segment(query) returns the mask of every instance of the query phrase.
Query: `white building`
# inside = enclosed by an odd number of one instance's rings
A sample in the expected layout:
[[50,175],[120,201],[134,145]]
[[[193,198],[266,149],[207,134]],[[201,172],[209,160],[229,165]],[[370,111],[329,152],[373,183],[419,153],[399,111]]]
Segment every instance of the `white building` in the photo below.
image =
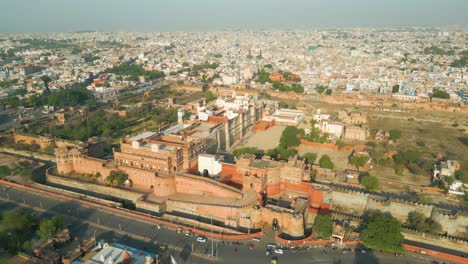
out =
[[202,175],[207,173],[208,175],[212,177],[218,175],[221,171],[222,169],[221,158],[217,156],[208,154],[199,154],[198,157],[198,168]]
[[107,102],[117,96],[117,89],[116,89],[112,87],[94,87],[88,86],[88,90],[92,91],[93,94],[96,99],[103,102]]
[[314,127],[319,128],[319,129],[321,133],[328,133],[330,138],[341,138],[344,128],[343,124],[335,122],[326,121],[322,121],[314,125],[316,126]]
[[233,84],[238,83],[238,78],[234,76],[223,76],[222,79],[224,85],[229,85]]
[[455,180],[449,187],[449,191],[447,191],[451,194],[458,195],[463,195],[465,194],[463,184],[461,181],[457,180]]
[[303,112],[299,110],[285,109],[277,109],[273,114],[264,118],[264,120],[268,120],[269,121],[274,120],[278,124],[295,126],[299,125],[302,120],[303,120],[305,116]]

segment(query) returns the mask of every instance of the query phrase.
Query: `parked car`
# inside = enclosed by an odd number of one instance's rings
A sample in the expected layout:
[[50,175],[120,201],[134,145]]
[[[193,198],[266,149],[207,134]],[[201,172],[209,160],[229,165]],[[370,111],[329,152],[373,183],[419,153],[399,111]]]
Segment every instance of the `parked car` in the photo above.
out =
[[283,254],[284,253],[282,249],[278,248],[277,249],[276,248],[274,252],[277,254]]
[[267,244],[267,249],[275,249],[276,247],[276,245],[271,243],[269,244]]
[[260,238],[255,238],[257,237],[253,238],[252,237],[252,241],[259,242],[260,240]]
[[199,236],[196,241],[201,243],[205,243],[207,240],[205,237]]

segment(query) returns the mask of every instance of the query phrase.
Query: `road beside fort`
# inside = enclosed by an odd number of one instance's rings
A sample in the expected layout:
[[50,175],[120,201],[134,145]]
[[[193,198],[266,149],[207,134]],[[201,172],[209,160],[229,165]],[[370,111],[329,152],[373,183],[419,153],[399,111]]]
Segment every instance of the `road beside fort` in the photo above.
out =
[[[120,214],[89,206],[85,206],[77,202],[60,200],[54,197],[39,194],[13,187],[3,190],[3,184],[0,196],[0,210],[5,210],[17,208],[23,208],[36,211],[38,216],[60,214],[71,227],[72,234],[81,238],[96,236],[97,240],[104,239],[108,241],[118,241],[156,253],[157,244],[167,243],[171,245],[165,254],[171,254],[181,263],[207,263],[207,256],[211,251],[211,239],[204,243],[194,243],[194,249],[196,253],[193,253],[184,261],[179,254],[184,247],[191,247],[193,238],[165,228],[158,229],[157,225],[144,221],[136,221]],[[432,260],[427,256],[417,255],[413,253],[407,253],[406,256],[396,257],[390,254],[356,253],[343,254],[342,251],[326,249],[326,254],[323,254],[323,248],[313,248],[308,251],[293,252],[289,251],[279,257],[280,263],[387,263],[427,263]],[[248,244],[252,241],[243,241],[241,245],[233,245],[216,241],[212,244],[218,249],[219,260],[223,263],[267,263],[269,258],[265,256],[265,247],[267,243],[273,242],[273,232],[267,232],[260,242],[254,242],[254,250],[248,250]],[[237,248],[237,256],[232,252]]]

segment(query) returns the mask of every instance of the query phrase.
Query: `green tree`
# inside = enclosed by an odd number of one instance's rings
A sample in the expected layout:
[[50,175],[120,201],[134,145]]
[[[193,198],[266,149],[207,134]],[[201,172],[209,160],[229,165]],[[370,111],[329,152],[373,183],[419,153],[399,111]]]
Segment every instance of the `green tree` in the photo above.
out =
[[401,244],[403,240],[403,236],[401,233],[401,224],[394,218],[390,216],[382,214],[381,212],[370,212],[366,219],[364,224],[364,228],[361,234],[361,239],[364,245],[370,248],[390,252],[402,252],[403,250]]
[[7,249],[10,253],[14,253],[21,249],[21,245],[26,241],[30,230],[34,230],[33,229],[36,223],[31,215],[21,211],[3,211],[1,216],[0,225],[0,248]]
[[349,163],[352,165],[357,167],[358,169],[358,165],[359,157],[355,155],[354,155],[350,157]]
[[215,100],[217,97],[214,93],[210,91],[206,91],[204,94],[204,95],[206,102],[209,102]]
[[125,182],[128,178],[128,174],[122,171],[111,171],[109,175],[106,179],[106,182],[111,185],[119,187],[123,187],[123,186]]
[[450,99],[450,95],[446,92],[442,90],[436,89],[435,88],[433,95],[433,97],[437,98],[446,99]]
[[464,174],[465,173],[461,170],[455,172],[455,177],[459,180],[466,184],[467,182],[468,184],[468,176]]
[[320,158],[319,163],[320,167],[325,168],[332,169],[334,168],[334,164],[333,163],[328,155],[324,155]]
[[268,82],[270,82],[270,73],[268,73],[268,72],[264,70],[266,69],[261,69],[259,70],[258,71],[258,75],[257,79],[259,83],[264,84]]
[[345,143],[340,139],[338,139],[335,144],[338,148],[338,149],[342,149],[345,145]]
[[63,219],[58,216],[54,216],[50,218],[44,218],[40,220],[39,227],[37,231],[37,233],[41,239],[45,240],[53,236],[65,227],[64,226]]
[[4,165],[3,165],[1,166],[0,167],[0,178],[4,178],[3,177],[11,175],[11,170],[8,166]]
[[332,90],[331,89],[327,89],[325,93],[327,95],[332,95]]
[[19,175],[23,180],[27,181],[31,179],[32,175],[32,170],[28,168],[26,168],[22,169],[19,173]]
[[412,228],[419,231],[423,229],[424,229],[425,221],[425,217],[422,213],[415,211],[413,211],[408,214],[408,225]]
[[390,137],[391,140],[395,141],[401,138],[402,133],[401,130],[397,129],[392,129],[389,131]]
[[317,158],[317,154],[315,153],[308,152],[304,154],[303,157],[306,161],[307,164],[313,164]]
[[359,167],[363,168],[368,162],[370,159],[370,157],[369,156],[361,155],[358,159],[357,165],[358,169]]
[[45,75],[43,77],[42,75],[40,79],[43,81],[45,87],[48,88],[49,88],[49,84],[52,80],[49,76]]
[[233,154],[235,157],[239,157],[245,154],[255,154],[259,151],[255,148],[249,147],[245,147],[243,148],[234,149]]
[[317,215],[315,219],[313,230],[316,233],[323,239],[328,239],[330,238],[332,234],[333,222],[332,217],[328,215]]
[[374,190],[378,188],[379,184],[377,177],[368,175],[366,175],[361,178],[360,183],[362,185],[366,188],[365,189],[369,191]]
[[298,136],[300,133],[300,131],[296,128],[298,127],[291,126],[287,126],[282,133],[280,140],[280,145],[285,147],[285,148],[293,146],[297,146],[300,145],[300,140]]
[[330,89],[326,86],[318,85],[316,88],[317,92],[320,94],[321,94],[327,90]]
[[417,211],[413,211],[409,213],[408,212],[408,216],[407,223],[409,227],[416,230],[420,232],[427,232],[433,234],[439,234],[442,230],[442,229],[441,225],[429,217],[426,217],[421,213]]
[[277,148],[271,149],[266,152],[266,155],[276,160],[286,160],[286,161],[291,157],[295,156],[297,153],[297,151],[293,149],[289,149],[282,146],[278,146]]
[[392,89],[392,93],[398,93],[399,91],[399,85],[397,84],[393,86]]

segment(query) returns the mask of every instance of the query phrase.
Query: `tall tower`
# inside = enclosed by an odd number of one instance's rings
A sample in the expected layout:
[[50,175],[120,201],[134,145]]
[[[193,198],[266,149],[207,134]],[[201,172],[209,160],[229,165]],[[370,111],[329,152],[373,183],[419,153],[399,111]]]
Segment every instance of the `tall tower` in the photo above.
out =
[[185,114],[184,110],[182,109],[178,109],[177,113],[178,119],[178,123],[181,124],[183,123],[183,118]]

